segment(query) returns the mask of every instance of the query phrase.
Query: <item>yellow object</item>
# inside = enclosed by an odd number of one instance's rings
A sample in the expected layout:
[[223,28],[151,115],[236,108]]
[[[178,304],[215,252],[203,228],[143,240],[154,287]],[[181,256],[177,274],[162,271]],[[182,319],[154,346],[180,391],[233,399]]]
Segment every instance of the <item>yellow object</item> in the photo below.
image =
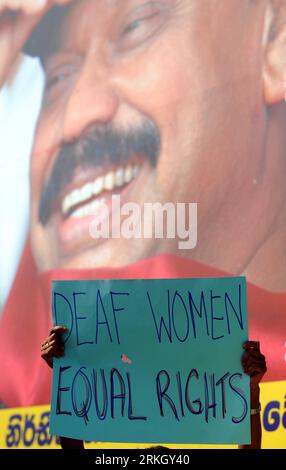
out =
[[[49,436],[49,414],[50,408],[48,405],[26,408],[8,409],[0,410],[0,449],[20,449],[59,448],[56,437]],[[261,416],[263,431],[262,448],[269,449],[286,449],[286,381],[268,382],[261,384]],[[84,444],[88,448],[96,448],[115,449],[122,448],[126,449],[130,448],[145,448],[150,446],[150,444],[95,443]],[[192,445],[177,445],[171,444],[166,446],[170,448],[188,449],[235,448],[237,446]]]

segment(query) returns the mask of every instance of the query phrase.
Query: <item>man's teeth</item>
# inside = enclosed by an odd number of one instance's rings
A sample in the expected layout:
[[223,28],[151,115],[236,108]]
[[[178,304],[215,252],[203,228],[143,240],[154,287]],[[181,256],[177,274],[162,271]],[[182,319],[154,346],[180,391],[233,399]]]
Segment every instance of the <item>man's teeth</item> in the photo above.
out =
[[101,198],[86,204],[72,212],[70,216],[72,218],[80,218],[88,216],[93,215],[95,216],[97,211],[102,204],[105,203],[105,198]]
[[[138,165],[129,165],[125,168],[120,168],[115,171],[111,171],[92,182],[86,184],[80,188],[72,191],[63,199],[62,206],[62,213],[65,215],[74,207],[90,199],[95,196],[99,196],[103,191],[111,191],[115,188],[120,188],[129,183],[138,173],[139,169]],[[79,215],[82,209],[85,209],[91,205],[87,203],[87,205],[74,211],[72,214],[73,217],[82,217],[90,214],[85,214]]]

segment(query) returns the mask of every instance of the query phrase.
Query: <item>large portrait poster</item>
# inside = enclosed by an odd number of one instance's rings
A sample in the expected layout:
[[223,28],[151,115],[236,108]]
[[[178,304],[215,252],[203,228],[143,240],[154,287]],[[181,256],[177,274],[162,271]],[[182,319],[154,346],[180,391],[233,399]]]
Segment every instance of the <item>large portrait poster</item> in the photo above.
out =
[[285,171],[286,74],[285,55],[286,8],[284,0],[42,0],[0,0],[0,217],[0,354],[1,358],[0,403],[3,411],[50,405],[51,372],[40,356],[40,348],[52,325],[51,289],[53,280],[97,280],[222,278],[246,276],[250,339],[258,341],[267,361],[267,371],[261,384],[263,437],[266,446],[286,446],[284,414],[286,338],[286,242]]

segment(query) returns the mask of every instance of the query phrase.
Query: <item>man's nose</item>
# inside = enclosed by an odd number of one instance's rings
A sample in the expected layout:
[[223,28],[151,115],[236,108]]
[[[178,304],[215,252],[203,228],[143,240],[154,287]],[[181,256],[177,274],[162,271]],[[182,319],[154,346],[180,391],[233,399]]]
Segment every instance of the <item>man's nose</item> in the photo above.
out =
[[119,98],[111,79],[111,73],[107,66],[101,65],[87,58],[80,71],[76,82],[67,101],[64,113],[64,127],[63,125],[64,140],[67,141],[73,140],[79,137],[85,129],[91,125],[108,123],[113,119],[117,112],[119,104]]

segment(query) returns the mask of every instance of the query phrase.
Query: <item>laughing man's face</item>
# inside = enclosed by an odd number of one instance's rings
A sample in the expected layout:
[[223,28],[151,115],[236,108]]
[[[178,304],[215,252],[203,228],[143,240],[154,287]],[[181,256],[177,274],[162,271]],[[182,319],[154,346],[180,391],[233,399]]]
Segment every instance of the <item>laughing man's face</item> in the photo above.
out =
[[[47,78],[46,90],[33,153],[31,174],[32,180],[32,247],[39,269],[120,266],[160,252],[175,252],[177,240],[111,239],[95,240],[89,235],[90,215],[104,200],[108,206],[112,194],[121,194],[121,203],[131,201],[141,205],[145,202],[199,202],[199,250],[205,251],[211,235],[222,228],[254,195],[253,181],[261,169],[261,145],[264,123],[260,56],[262,11],[246,0],[81,0],[74,3],[66,17],[58,51],[49,58],[46,64]],[[244,262],[243,254],[237,253],[238,259]]]

